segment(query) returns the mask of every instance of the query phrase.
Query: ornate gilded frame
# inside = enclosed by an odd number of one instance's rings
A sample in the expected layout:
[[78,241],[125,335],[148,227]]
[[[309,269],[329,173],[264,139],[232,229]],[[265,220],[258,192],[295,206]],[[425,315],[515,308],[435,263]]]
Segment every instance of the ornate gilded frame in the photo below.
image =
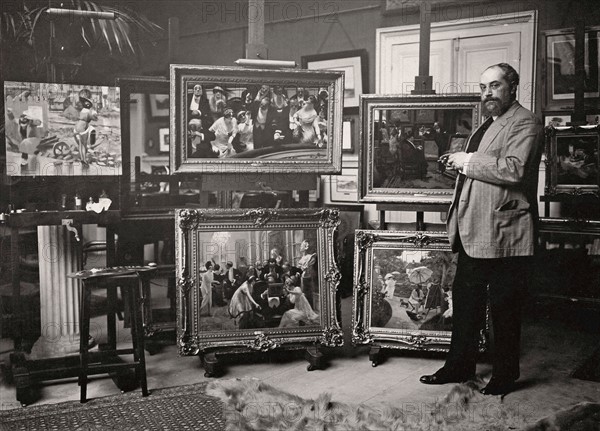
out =
[[[451,288],[455,267],[455,255],[451,250],[447,234],[442,232],[357,230],[355,241],[355,260],[352,335],[352,344],[364,344],[386,348],[426,351],[445,351],[449,349],[452,331],[440,329],[448,326],[448,317],[444,316],[442,304],[438,302],[439,308],[434,310],[430,318],[431,308],[425,313],[426,306],[432,307],[434,296],[442,299],[449,299],[443,288]],[[409,298],[401,298],[402,291],[416,284],[411,279],[411,272],[420,266],[434,267],[429,279],[436,282],[427,287],[432,300],[424,299],[423,310],[422,327],[416,327],[420,319],[410,317],[409,308]],[[384,287],[376,284],[382,271],[391,274],[389,261],[384,261],[386,255],[401,262],[407,262],[406,267],[393,274],[396,283],[394,299],[386,299],[381,292]],[[481,331],[480,352],[487,348],[487,318],[485,326]],[[428,281],[424,279],[421,284],[425,285]],[[385,326],[376,326],[377,322]]]
[[[444,153],[449,139],[453,134],[468,132],[462,128],[460,119],[470,121],[468,133],[476,129],[481,121],[479,94],[402,95],[371,95],[361,95],[360,112],[360,134],[362,143],[359,154],[360,167],[359,180],[359,201],[369,203],[450,203],[454,187],[453,179],[444,174],[442,166],[437,163],[438,157]],[[397,152],[393,153],[386,137],[381,136],[383,128],[388,136],[392,126],[401,131],[401,137],[413,132],[415,148],[421,147],[423,163],[428,163],[419,173],[413,172],[416,168],[400,157],[405,142],[401,141]],[[435,144],[434,123],[441,125],[441,145]],[[420,131],[425,135],[419,136]]]
[[[240,67],[228,67],[185,65],[170,65],[171,95],[171,110],[172,114],[171,129],[172,143],[170,157],[170,165],[172,173],[262,173],[266,172],[279,173],[309,173],[326,174],[339,173],[341,169],[342,151],[342,118],[344,87],[344,72],[327,70],[273,69],[259,69]],[[326,145],[315,145],[287,143],[280,146],[272,146],[221,158],[197,158],[192,156],[188,147],[188,131],[189,117],[187,108],[189,91],[195,84],[201,84],[206,93],[217,85],[233,96],[241,103],[242,89],[250,88],[254,90],[264,85],[283,87],[290,97],[300,88],[310,90],[311,95],[320,94],[324,89],[327,93],[326,116],[324,124],[326,129]],[[229,97],[229,103],[233,97]]]
[[[277,348],[320,345],[333,347],[343,345],[342,331],[336,315],[336,294],[341,276],[334,258],[334,235],[339,223],[339,212],[335,209],[261,209],[235,210],[212,210],[178,209],[175,217],[176,239],[177,319],[177,342],[180,355],[198,355],[217,349],[244,351],[269,351]],[[203,331],[201,327],[200,306],[200,277],[195,276],[204,262],[198,262],[199,239],[201,233],[256,231],[260,232],[306,230],[316,230],[316,246],[319,288],[318,292],[320,324],[285,328],[242,329],[221,331]]]
[[[600,125],[585,125],[583,126],[561,126],[557,127],[549,126],[545,128],[546,142],[546,180],[545,195],[549,196],[566,195],[576,196],[585,195],[600,197],[600,163],[599,159],[600,147]],[[581,148],[584,153],[580,155],[575,154],[576,148]]]

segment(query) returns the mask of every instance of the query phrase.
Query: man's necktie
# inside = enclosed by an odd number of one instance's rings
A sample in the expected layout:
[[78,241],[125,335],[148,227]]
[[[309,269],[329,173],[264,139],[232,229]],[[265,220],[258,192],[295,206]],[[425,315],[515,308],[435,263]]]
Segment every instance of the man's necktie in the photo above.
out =
[[[466,150],[467,153],[471,153],[476,152],[485,133],[494,120],[491,115],[474,134],[470,140],[468,146]],[[457,187],[456,196],[459,197],[463,187],[466,176],[460,172],[457,179],[458,183]]]
[[468,153],[476,152],[479,146],[483,136],[493,121],[493,117],[489,117],[475,133],[471,139],[467,148],[466,151]]

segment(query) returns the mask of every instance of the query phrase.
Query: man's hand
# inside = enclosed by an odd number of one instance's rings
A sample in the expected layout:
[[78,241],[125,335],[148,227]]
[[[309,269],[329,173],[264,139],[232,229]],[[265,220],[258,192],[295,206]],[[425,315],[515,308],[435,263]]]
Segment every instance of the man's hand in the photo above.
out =
[[458,170],[462,170],[468,156],[468,153],[464,152],[454,152],[456,153],[451,153],[448,158],[447,165],[454,169]]

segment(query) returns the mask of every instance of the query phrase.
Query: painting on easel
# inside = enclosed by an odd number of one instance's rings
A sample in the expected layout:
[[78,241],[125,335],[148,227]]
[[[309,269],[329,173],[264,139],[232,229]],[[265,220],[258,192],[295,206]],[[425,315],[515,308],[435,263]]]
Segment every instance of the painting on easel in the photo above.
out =
[[121,131],[118,87],[85,85],[14,82],[8,81],[4,83],[6,138],[7,176],[97,176],[120,175],[122,171],[121,160]]

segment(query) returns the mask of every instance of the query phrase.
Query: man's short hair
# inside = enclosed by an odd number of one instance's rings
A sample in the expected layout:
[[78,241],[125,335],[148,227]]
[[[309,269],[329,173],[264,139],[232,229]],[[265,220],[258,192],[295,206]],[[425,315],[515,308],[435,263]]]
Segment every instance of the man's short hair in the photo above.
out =
[[506,63],[499,63],[488,67],[486,70],[495,67],[499,68],[504,72],[504,77],[511,87],[514,88],[518,86],[520,81],[519,74],[510,64]]

